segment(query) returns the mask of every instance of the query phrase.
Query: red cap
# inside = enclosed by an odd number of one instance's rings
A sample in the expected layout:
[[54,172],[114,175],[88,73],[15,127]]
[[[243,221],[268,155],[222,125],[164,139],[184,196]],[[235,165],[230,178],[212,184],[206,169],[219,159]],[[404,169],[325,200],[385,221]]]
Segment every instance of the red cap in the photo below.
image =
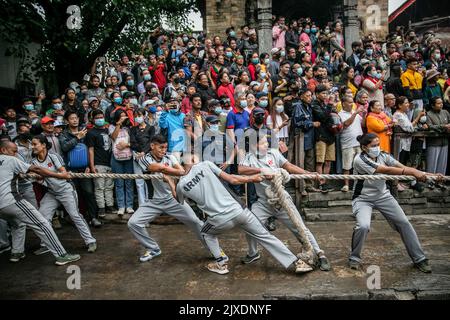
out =
[[53,118],[46,116],[41,119],[41,124],[46,124],[50,122],[54,122],[55,120]]

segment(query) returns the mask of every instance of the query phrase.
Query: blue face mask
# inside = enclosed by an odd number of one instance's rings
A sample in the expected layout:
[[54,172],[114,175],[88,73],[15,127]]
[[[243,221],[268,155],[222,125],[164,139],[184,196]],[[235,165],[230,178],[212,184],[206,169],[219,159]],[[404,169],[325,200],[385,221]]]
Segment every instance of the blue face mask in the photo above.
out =
[[115,103],[120,105],[121,103],[122,105],[122,101],[123,101],[121,97],[118,97],[114,98],[114,101]]
[[268,101],[266,100],[263,100],[259,101],[258,105],[263,108],[266,108],[268,105]]
[[311,28],[311,31],[314,35],[317,31],[317,28]]
[[134,105],[138,105],[138,100],[135,98],[131,99],[130,98],[130,103],[132,103]]
[[268,58],[264,60],[265,65],[269,65],[270,63],[270,58],[269,60]]
[[265,72],[261,72],[260,75],[261,79],[265,79],[266,75],[266,73]]
[[130,86],[134,86],[134,80],[127,80],[127,85]]
[[149,74],[147,74],[143,76],[143,80],[147,81],[150,80],[151,80],[151,75]]
[[231,58],[232,58],[233,54],[232,52],[226,52],[225,55],[226,57]]
[[215,110],[214,110],[217,115],[220,115],[222,112],[222,108],[220,107],[216,107]]
[[34,105],[32,104],[26,104],[28,105],[24,105],[24,109],[27,111],[31,111],[34,110]]
[[211,124],[210,126],[210,130],[215,132],[219,131],[219,124]]
[[62,104],[60,103],[56,104],[54,104],[52,105],[53,109],[58,110],[62,109]]
[[189,38],[187,37],[183,37],[183,42],[187,43],[189,40]]
[[373,53],[373,49],[366,49],[366,53],[368,56],[372,56]]
[[178,111],[178,109],[169,109],[169,112],[173,114],[176,114]]
[[310,33],[310,29],[305,29],[305,31],[304,29],[305,33],[309,34]]
[[378,79],[381,79],[381,74],[379,73],[374,73],[373,76]]
[[280,55],[281,57],[285,57],[286,53],[285,51],[281,51]]
[[297,67],[297,73],[300,77],[303,73],[303,70],[300,66],[298,69]]
[[230,31],[229,34],[230,37],[235,37],[236,35],[235,31]]
[[247,101],[245,100],[241,100],[240,103],[240,107],[242,108],[246,108],[247,106]]
[[257,58],[252,58],[251,61],[253,64],[258,64],[259,63],[259,59]]
[[105,122],[105,119],[103,118],[98,118],[100,119],[96,119],[95,118],[94,123],[97,127],[101,127],[104,126]]
[[329,60],[330,62],[330,56],[324,56],[324,60],[328,62]]

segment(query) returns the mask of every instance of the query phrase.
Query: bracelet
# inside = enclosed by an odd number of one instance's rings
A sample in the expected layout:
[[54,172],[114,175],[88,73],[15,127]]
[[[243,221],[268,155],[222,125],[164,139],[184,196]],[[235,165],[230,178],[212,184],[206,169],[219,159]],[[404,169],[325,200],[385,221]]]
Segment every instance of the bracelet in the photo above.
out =
[[403,168],[402,175],[404,175],[406,168]]

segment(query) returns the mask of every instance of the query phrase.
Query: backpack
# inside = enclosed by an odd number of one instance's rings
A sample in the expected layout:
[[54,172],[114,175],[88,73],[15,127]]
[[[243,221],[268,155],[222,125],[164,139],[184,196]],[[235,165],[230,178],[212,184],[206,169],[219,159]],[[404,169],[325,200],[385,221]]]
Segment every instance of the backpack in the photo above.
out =
[[85,169],[88,165],[88,149],[86,145],[82,143],[78,143],[73,149],[68,152],[68,158],[67,156],[68,164],[68,168],[75,169]]

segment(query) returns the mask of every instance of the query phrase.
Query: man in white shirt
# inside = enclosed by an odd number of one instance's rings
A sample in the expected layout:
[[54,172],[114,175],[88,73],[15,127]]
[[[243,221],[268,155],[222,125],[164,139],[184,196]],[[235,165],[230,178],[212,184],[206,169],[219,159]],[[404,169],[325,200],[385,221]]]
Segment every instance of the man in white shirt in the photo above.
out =
[[[355,156],[361,152],[360,145],[357,139],[358,136],[363,134],[362,127],[362,119],[361,115],[365,110],[361,107],[356,110],[352,109],[354,104],[353,97],[345,96],[342,100],[342,110],[339,115],[344,125],[344,129],[341,133],[341,140],[342,156],[343,170],[344,174],[350,174],[353,162]],[[344,179],[344,185],[340,191],[349,192],[349,181]]]

